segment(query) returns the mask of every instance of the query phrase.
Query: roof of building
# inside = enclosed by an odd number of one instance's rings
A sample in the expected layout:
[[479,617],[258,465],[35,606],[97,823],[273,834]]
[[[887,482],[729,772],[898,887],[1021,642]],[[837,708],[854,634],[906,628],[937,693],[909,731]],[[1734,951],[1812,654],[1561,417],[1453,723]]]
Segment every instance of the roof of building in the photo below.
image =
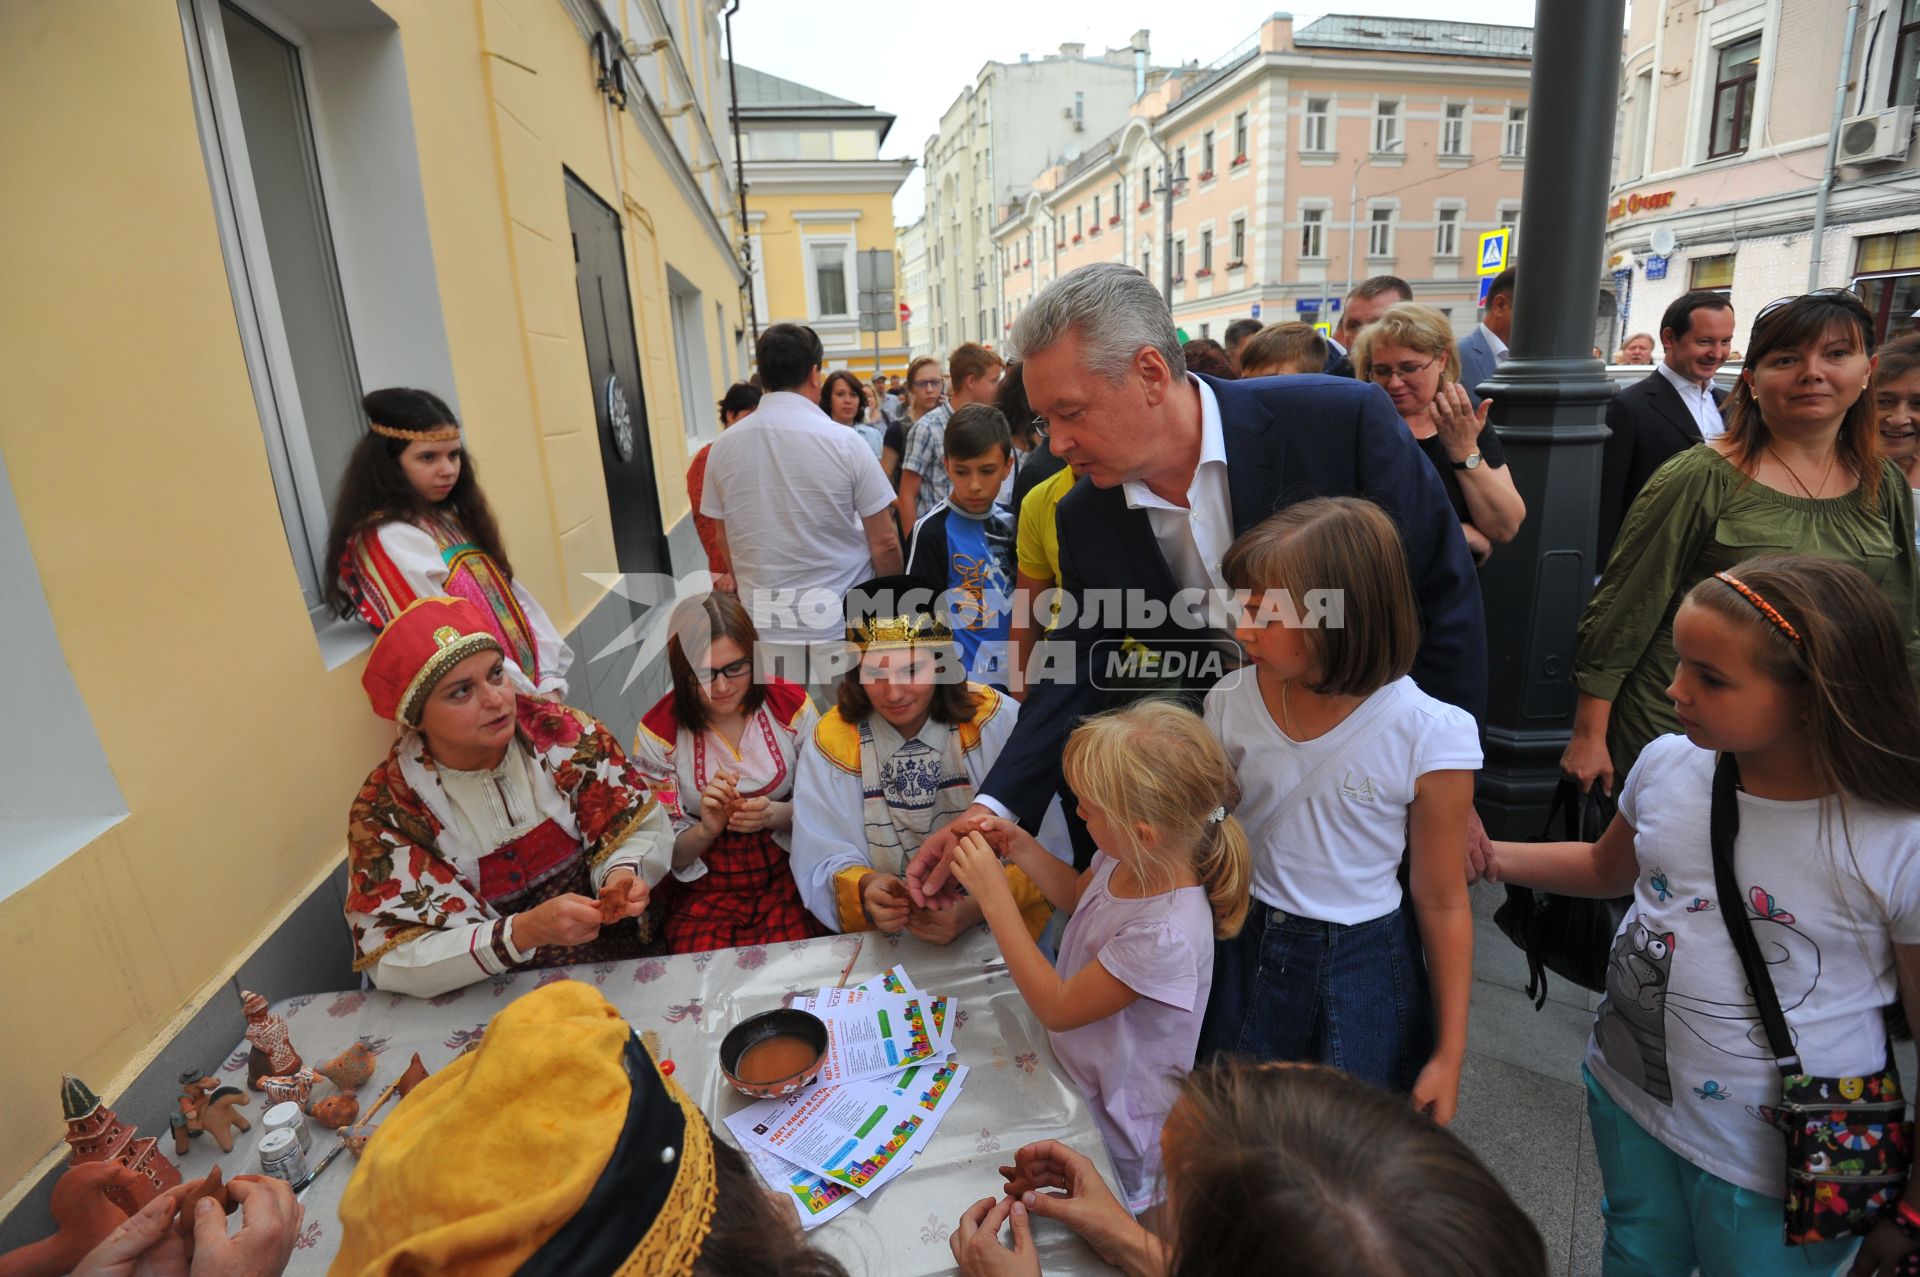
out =
[[1109,159],[1115,153],[1120,137],[1127,126],[1123,126],[1093,143],[1072,159],[1063,162],[1060,178],[1057,189],[1067,186],[1088,169]]
[[64,1119],[70,1122],[85,1118],[101,1107],[101,1102],[84,1082],[72,1075],[63,1075],[62,1094]]
[[1292,42],[1299,48],[1355,48],[1507,59],[1529,59],[1532,53],[1533,29],[1526,27],[1422,19],[1330,14],[1316,20],[1294,33]]
[[856,122],[875,128],[882,143],[897,117],[873,106],[837,97],[811,87],[736,63],[738,87],[736,101],[743,121],[815,120]]

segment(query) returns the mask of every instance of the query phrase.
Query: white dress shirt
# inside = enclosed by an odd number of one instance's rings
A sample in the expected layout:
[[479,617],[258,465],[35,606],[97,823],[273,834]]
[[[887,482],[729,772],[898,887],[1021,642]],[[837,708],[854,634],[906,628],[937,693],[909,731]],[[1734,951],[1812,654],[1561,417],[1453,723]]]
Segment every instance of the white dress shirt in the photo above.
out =
[[1483,322],[1478,325],[1478,329],[1483,335],[1495,362],[1496,366],[1504,362],[1508,358],[1509,350],[1508,344],[1500,338]]
[[1674,371],[1668,363],[1663,361],[1656,365],[1656,372],[1673,385],[1696,422],[1703,440],[1713,440],[1725,432],[1725,425],[1719,407],[1714,401],[1710,387],[1705,387]]

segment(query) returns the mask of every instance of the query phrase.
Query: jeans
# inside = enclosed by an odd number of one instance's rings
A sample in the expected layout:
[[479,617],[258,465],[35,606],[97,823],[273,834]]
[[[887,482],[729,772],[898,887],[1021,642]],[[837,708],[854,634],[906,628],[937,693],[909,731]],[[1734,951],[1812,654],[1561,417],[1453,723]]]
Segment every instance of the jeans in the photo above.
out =
[[1405,903],[1391,915],[1347,926],[1287,915],[1255,899],[1239,937],[1216,942],[1212,991],[1201,1030],[1199,1060],[1230,1052],[1261,1061],[1301,1061],[1327,1064],[1376,1085],[1408,1093],[1433,1051],[1432,1009],[1423,957],[1411,908]]

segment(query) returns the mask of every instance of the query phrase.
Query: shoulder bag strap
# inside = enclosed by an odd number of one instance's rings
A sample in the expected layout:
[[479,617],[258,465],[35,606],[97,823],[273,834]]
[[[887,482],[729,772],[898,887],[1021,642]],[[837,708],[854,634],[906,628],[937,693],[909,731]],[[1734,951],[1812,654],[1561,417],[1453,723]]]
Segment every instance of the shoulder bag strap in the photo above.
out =
[[1716,886],[1720,899],[1720,911],[1753,993],[1778,1069],[1787,1077],[1803,1071],[1772,982],[1750,924],[1734,870],[1734,846],[1740,825],[1737,798],[1739,775],[1737,761],[1731,753],[1721,753],[1714,771],[1710,821],[1710,838]]

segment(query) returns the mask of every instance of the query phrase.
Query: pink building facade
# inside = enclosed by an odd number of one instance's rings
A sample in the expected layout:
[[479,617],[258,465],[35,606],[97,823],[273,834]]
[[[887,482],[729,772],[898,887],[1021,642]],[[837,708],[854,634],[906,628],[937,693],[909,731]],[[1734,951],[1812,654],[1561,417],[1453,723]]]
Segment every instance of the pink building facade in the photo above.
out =
[[1329,16],[1294,32],[1291,19],[1276,14],[1249,40],[1208,69],[1185,73],[1138,101],[1124,127],[1034,180],[1032,193],[1004,213],[994,236],[1006,331],[1027,303],[1055,277],[1090,261],[1120,261],[1142,268],[1158,285],[1170,263],[1174,320],[1189,337],[1220,336],[1236,318],[1333,320],[1350,284],[1380,273],[1408,279],[1417,299],[1444,310],[1462,335],[1478,321],[1477,245],[1483,231],[1515,227],[1515,263],[1522,261],[1520,195],[1526,143],[1531,37],[1529,29],[1447,22]]

